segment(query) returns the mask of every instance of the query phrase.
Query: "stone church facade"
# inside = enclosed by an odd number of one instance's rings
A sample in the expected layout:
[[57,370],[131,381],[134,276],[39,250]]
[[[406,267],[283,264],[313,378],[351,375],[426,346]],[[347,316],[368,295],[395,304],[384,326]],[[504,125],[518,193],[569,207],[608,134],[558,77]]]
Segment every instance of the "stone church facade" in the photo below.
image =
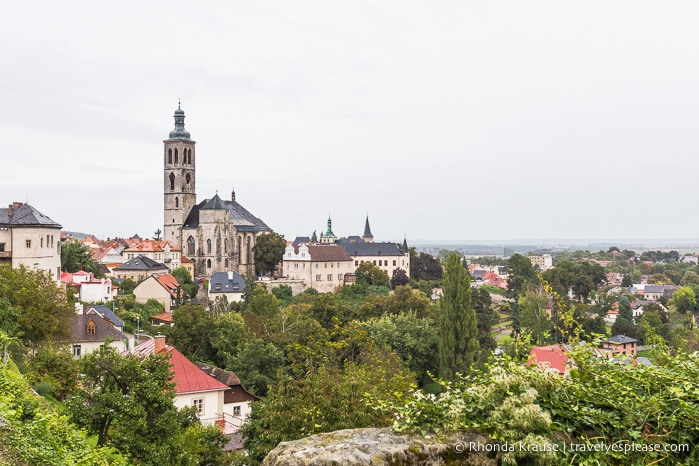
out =
[[190,137],[190,133],[184,129],[184,111],[179,107],[174,113],[175,127],[164,142],[164,219],[163,238],[171,241],[182,250],[182,254],[194,260],[194,277],[199,278],[208,278],[218,272],[236,271],[241,274],[254,273],[254,247],[258,236],[272,231],[263,221],[252,214],[236,201],[235,192],[232,191],[230,200],[224,200],[217,195],[197,203],[196,194],[196,143]]

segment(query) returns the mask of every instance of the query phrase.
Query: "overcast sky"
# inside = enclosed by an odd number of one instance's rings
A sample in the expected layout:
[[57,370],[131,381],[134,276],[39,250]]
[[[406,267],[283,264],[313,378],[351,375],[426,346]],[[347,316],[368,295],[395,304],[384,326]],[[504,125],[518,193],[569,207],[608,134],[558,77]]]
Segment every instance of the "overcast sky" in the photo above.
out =
[[691,1],[360,1],[125,1],[108,3],[90,1],[13,1],[2,10],[0,94],[0,139],[2,146],[0,205],[24,200],[68,229],[105,237],[151,234],[162,225],[163,188],[162,143],[174,125],[172,116],[181,98],[187,129],[197,143],[197,193],[199,202],[217,193],[228,199],[234,186],[238,202],[288,239],[323,231],[330,212],[336,236],[361,234],[368,213],[375,240],[491,240],[551,238],[696,238],[699,227],[696,202],[699,197],[699,3]]

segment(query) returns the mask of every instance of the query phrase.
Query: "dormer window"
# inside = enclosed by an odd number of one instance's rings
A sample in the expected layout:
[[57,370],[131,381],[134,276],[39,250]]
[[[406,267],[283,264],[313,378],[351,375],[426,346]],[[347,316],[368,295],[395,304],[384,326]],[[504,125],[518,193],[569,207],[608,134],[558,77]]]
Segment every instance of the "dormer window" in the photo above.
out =
[[90,335],[95,335],[96,333],[96,325],[94,321],[90,320],[87,325],[86,330],[87,334]]

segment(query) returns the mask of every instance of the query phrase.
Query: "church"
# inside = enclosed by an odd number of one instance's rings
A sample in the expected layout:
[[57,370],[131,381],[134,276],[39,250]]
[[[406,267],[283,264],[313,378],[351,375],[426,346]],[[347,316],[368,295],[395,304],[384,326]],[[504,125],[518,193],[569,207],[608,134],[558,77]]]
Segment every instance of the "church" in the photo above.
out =
[[164,143],[164,218],[163,239],[170,241],[182,250],[182,254],[194,261],[194,277],[199,278],[208,278],[218,272],[235,271],[243,275],[255,272],[254,261],[254,249],[257,238],[261,235],[272,231],[263,221],[252,214],[237,202],[234,190],[228,200],[220,198],[217,192],[212,198],[197,203],[196,194],[196,158],[195,141],[190,138],[190,134],[184,127],[185,114],[179,105],[174,114],[175,126]]

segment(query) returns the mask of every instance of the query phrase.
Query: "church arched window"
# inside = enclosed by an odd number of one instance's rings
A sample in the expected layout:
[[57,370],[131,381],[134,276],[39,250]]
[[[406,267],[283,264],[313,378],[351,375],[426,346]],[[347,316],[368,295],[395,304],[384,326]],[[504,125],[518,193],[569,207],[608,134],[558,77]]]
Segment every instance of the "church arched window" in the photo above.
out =
[[178,150],[179,149],[175,148],[174,155],[174,161],[177,165],[178,161]]
[[175,207],[178,208],[179,206],[179,199],[177,196],[175,199]]
[[174,191],[175,181],[175,177],[174,173],[170,173],[169,178],[170,183],[170,187],[171,191]]
[[188,173],[186,176],[186,183],[189,184],[191,180],[191,175]]
[[251,251],[252,249],[251,244],[250,237],[247,237],[246,242],[246,262],[247,264],[251,264],[252,263],[251,256]]
[[211,259],[208,259],[207,262],[207,268],[211,268]]
[[237,255],[239,263],[242,262],[243,257],[242,256],[242,239],[239,235],[239,237],[237,237]]
[[228,252],[228,245],[227,238],[224,238],[224,254],[227,254]]
[[216,239],[216,250],[217,254],[220,254],[221,246],[221,241],[220,237]]
[[190,257],[194,256],[195,252],[195,244],[194,240],[192,236],[189,236],[187,240],[187,253]]
[[172,164],[172,150],[170,147],[168,150],[168,163],[171,164]]
[[192,163],[192,150],[190,149],[188,149],[188,161],[187,163],[191,165]]
[[225,259],[224,262],[224,266],[227,270],[229,266],[229,262],[228,259]]
[[210,239],[207,239],[207,253],[210,254],[211,254],[212,250],[212,244]]

